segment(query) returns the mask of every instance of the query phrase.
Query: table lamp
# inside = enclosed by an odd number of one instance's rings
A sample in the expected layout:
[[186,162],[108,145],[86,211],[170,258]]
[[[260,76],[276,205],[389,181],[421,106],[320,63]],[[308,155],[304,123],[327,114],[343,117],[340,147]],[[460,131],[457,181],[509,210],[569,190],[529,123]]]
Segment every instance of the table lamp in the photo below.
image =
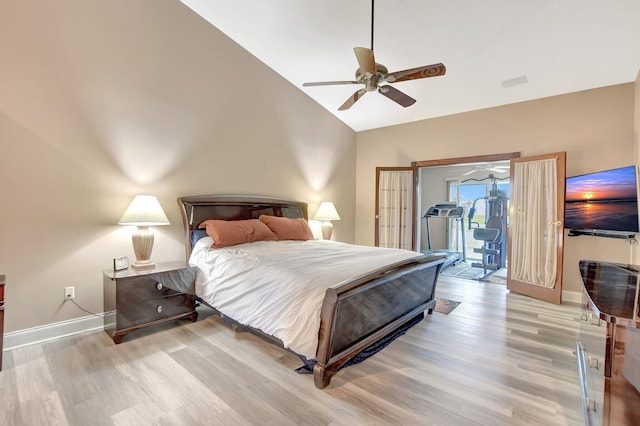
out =
[[170,225],[169,221],[167,217],[155,196],[149,195],[136,195],[118,223],[121,225],[134,225],[138,228],[132,233],[132,242],[136,258],[136,261],[130,266],[135,269],[153,269],[155,265],[150,259],[154,241],[154,236],[153,231],[148,227],[159,225]]
[[331,221],[334,220],[340,220],[340,217],[333,203],[331,202],[322,202],[319,207],[314,217],[314,220],[322,221],[322,230],[323,240],[330,240],[333,228]]

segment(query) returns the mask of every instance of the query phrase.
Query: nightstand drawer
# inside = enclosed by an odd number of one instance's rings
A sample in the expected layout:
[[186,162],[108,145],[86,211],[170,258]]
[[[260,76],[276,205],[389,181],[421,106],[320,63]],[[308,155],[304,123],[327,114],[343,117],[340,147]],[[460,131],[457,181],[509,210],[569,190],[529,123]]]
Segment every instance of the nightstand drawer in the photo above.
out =
[[[120,306],[121,302],[127,303],[132,300],[143,300],[172,295],[182,293],[175,289],[175,280],[169,279],[180,274],[172,273],[163,273],[150,276],[132,277],[118,283],[117,304]],[[174,284],[173,288],[170,284]]]
[[165,297],[152,298],[144,300],[136,300],[130,299],[130,302],[118,307],[116,319],[118,328],[122,329],[150,323],[168,318],[190,313],[194,311],[194,296],[181,293]]

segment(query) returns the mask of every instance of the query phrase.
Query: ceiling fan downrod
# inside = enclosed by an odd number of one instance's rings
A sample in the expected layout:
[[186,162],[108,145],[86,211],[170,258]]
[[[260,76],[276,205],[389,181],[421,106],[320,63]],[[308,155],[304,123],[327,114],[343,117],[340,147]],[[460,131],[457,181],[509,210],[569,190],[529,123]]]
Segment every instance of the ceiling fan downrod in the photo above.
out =
[[373,52],[374,48],[374,0],[372,0],[371,11],[371,49]]

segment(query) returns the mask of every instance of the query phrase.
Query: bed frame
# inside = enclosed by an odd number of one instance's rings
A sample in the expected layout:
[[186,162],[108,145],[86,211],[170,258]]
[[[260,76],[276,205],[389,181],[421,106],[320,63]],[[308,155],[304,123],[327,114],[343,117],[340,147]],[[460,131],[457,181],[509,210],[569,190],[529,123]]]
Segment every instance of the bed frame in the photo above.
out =
[[[415,258],[372,271],[347,282],[329,288],[326,292],[322,307],[316,362],[313,368],[314,382],[317,388],[325,388],[337,370],[364,350],[422,318],[426,310],[430,315],[435,305],[435,290],[437,280],[445,257],[428,255]],[[296,218],[308,218],[306,203],[267,197],[228,195],[182,197],[178,199],[184,224],[186,244],[186,255],[188,260],[194,242],[193,234],[198,232],[198,224],[207,219],[239,220],[257,218],[262,214]],[[268,336],[271,342],[278,339]],[[263,332],[256,333],[265,337]]]

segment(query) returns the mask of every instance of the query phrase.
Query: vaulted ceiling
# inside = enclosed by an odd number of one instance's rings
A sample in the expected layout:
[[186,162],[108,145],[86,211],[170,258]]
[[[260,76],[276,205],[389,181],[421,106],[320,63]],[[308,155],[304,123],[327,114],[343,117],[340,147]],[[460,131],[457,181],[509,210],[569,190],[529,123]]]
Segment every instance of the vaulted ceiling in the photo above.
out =
[[447,70],[444,76],[395,83],[393,86],[417,100],[415,104],[406,108],[375,92],[369,92],[345,112],[337,109],[363,85],[303,87],[304,82],[353,80],[358,66],[353,47],[371,47],[371,0],[333,0],[313,1],[291,0],[245,0],[236,2],[217,0],[180,0],[271,68],[295,85],[354,130],[359,131],[562,94],[634,81],[640,69],[640,0],[379,0],[375,2],[374,29],[374,49],[376,62],[383,64],[392,72],[442,62]]

